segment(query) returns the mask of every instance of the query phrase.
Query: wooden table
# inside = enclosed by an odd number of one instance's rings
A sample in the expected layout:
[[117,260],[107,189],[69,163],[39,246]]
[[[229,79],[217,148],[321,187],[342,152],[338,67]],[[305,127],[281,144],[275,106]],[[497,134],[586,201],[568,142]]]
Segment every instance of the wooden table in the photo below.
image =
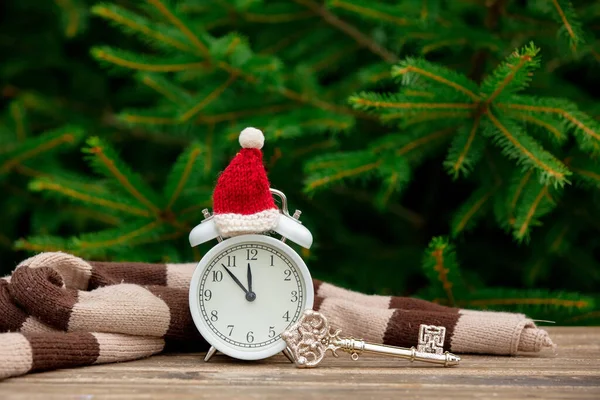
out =
[[365,356],[355,362],[351,361],[348,354],[342,354],[339,359],[327,358],[319,368],[308,370],[295,369],[282,355],[259,362],[239,362],[217,354],[209,363],[202,362],[202,354],[162,355],[143,360],[34,374],[6,380],[0,384],[0,399],[160,399],[164,398],[193,399],[204,397],[215,399],[229,398],[250,399],[430,399],[463,399],[467,398],[488,399],[600,399],[600,327],[590,328],[555,327],[547,329],[558,346],[558,356],[548,352],[540,355],[511,357],[463,356],[462,364],[454,368],[446,368],[381,357]]

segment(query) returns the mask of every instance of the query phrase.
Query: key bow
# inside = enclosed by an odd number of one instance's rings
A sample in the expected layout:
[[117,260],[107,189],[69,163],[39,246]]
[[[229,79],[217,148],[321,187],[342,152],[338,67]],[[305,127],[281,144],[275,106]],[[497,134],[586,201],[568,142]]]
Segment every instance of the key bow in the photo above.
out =
[[327,350],[330,350],[335,357],[338,357],[337,350],[341,346],[335,346],[332,339],[339,339],[340,330],[339,329],[332,333],[326,317],[322,314],[313,310],[306,310],[298,321],[286,331],[282,333],[282,337],[286,342],[290,351],[294,357],[296,364],[300,367],[313,367],[319,364],[325,356]]

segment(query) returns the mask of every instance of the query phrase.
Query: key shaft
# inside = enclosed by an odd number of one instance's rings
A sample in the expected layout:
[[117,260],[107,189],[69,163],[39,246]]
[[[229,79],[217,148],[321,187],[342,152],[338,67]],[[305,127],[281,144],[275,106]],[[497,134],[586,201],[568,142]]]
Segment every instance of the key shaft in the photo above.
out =
[[417,361],[443,365],[447,367],[458,365],[461,358],[449,352],[441,354],[422,352],[417,351],[415,347],[406,348],[369,343],[364,341],[351,338],[334,339],[330,342],[335,348],[351,354],[353,360],[357,360],[360,353],[368,353],[406,359],[412,362]]

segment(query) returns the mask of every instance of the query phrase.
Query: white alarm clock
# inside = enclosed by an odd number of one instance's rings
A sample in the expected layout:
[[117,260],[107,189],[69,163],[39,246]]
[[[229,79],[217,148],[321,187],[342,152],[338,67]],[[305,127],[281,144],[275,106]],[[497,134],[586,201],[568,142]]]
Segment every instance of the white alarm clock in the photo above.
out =
[[205,220],[190,232],[189,240],[192,247],[216,239],[220,242],[202,257],[193,274],[189,292],[189,304],[194,323],[201,334],[211,346],[205,358],[206,362],[218,351],[237,359],[250,360],[264,359],[282,351],[291,361],[291,356],[280,334],[295,323],[306,309],[312,309],[314,297],[311,275],[303,260],[285,241],[290,240],[305,248],[310,248],[313,239],[310,231],[299,222],[300,211],[296,211],[292,217],[288,213],[286,196],[278,190],[270,189],[271,193],[282,199],[276,227],[272,231],[282,236],[277,238],[264,234],[245,234],[225,239],[220,238],[213,216],[204,209]]

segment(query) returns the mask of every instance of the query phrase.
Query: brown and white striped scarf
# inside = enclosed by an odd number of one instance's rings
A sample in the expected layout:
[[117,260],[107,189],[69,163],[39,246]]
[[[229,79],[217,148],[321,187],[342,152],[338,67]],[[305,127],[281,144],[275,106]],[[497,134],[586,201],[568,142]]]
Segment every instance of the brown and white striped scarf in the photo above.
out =
[[[195,264],[157,264],[114,262],[90,262],[68,254],[57,252],[39,254],[20,263],[10,277],[0,279],[0,333],[0,379],[36,371],[139,359],[167,350],[182,351],[205,351],[208,347],[195,328],[188,308],[188,288]],[[346,290],[315,279],[315,308],[327,316],[333,327],[341,329],[346,334],[373,342],[406,347],[417,345],[419,324],[445,326],[447,330],[444,349],[456,353],[469,353],[513,355],[519,352],[536,352],[553,345],[546,331],[537,328],[532,320],[521,314],[474,311],[447,307],[413,298],[366,295]]]

